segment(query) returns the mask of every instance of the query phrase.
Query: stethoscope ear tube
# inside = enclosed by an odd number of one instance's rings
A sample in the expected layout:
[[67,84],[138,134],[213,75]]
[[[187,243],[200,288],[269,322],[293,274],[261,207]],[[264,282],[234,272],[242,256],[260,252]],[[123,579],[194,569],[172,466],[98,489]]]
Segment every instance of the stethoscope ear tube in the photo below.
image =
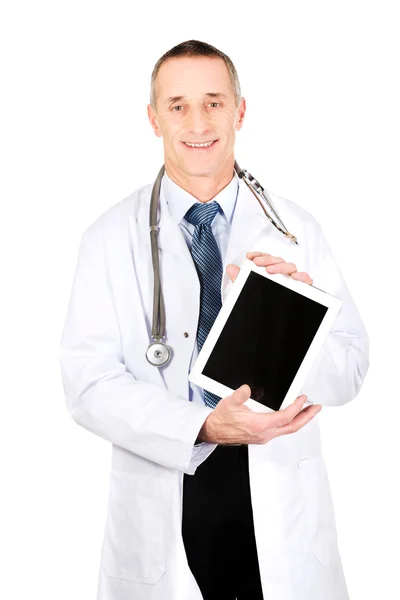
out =
[[[274,208],[271,200],[259,182],[245,169],[241,169],[235,160],[234,167],[239,178],[243,180],[254,196],[259,203],[265,214],[272,224],[286,237],[298,246],[297,238],[292,234],[288,230],[282,221]],[[269,214],[262,202],[261,203],[260,196],[264,201],[269,210],[273,215]]]

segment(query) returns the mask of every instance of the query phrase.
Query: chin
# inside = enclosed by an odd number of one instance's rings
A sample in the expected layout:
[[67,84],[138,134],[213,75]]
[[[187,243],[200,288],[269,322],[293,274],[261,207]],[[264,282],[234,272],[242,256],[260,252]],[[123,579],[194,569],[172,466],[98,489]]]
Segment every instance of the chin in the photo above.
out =
[[206,164],[202,164],[201,164],[200,160],[198,164],[192,164],[182,163],[182,169],[186,175],[193,177],[209,176],[218,171],[219,163],[215,163],[217,162]]

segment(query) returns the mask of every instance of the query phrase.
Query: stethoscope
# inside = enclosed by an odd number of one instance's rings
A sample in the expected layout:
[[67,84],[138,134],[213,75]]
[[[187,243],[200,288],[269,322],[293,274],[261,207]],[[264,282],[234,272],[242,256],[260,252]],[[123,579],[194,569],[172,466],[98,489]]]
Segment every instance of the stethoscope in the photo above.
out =
[[[169,362],[171,355],[171,349],[161,340],[165,340],[165,309],[161,287],[157,235],[159,231],[159,227],[157,224],[157,211],[159,200],[161,181],[166,167],[163,165],[159,172],[152,189],[149,219],[152,260],[153,264],[154,282],[153,310],[152,331],[151,335],[153,340],[149,345],[146,353],[146,357],[149,363],[158,367],[162,366]],[[240,169],[235,160],[234,168],[240,179],[243,179],[259,203],[267,217],[276,228],[291,241],[295,244],[298,244],[296,237],[289,232],[276,212],[268,195],[264,189],[260,184],[249,172],[244,169]]]

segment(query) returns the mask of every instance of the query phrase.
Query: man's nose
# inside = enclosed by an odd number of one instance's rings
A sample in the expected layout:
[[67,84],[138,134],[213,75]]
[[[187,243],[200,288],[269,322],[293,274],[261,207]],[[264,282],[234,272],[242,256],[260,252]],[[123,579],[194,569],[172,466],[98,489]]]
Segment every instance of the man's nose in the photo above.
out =
[[205,133],[209,130],[210,126],[210,122],[209,118],[205,109],[201,107],[191,108],[188,114],[187,119],[187,127],[190,132],[200,135]]

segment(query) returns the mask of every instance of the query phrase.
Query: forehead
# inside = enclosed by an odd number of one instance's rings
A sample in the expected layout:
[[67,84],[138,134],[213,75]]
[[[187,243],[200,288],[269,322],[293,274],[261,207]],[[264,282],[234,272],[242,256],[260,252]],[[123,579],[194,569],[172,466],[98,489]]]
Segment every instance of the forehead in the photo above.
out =
[[218,92],[226,94],[230,93],[233,94],[232,85],[227,67],[223,60],[218,57],[180,57],[167,60],[160,68],[157,77],[158,96],[161,101],[172,96],[201,95]]

